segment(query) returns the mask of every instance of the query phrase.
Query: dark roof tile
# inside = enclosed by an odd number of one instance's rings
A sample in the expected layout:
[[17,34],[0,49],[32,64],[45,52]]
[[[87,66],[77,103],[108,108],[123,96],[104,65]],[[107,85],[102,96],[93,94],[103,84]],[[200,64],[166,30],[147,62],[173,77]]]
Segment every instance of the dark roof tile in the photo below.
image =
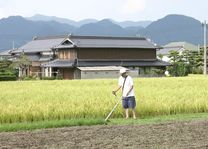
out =
[[[96,36],[56,36],[54,37],[42,38],[38,38],[38,37],[19,48],[19,49],[13,52],[18,53],[25,51],[23,52],[28,53],[33,53],[51,51],[52,49],[63,48],[72,48],[76,47],[81,48],[138,48],[149,49],[147,48],[156,49],[160,47],[145,38],[133,37],[116,37]],[[61,45],[67,40],[69,40],[71,44],[67,44]]]
[[65,67],[63,68],[68,67],[66,68],[74,67],[74,65],[75,61],[66,60],[56,59],[57,60],[51,61],[47,63],[42,64],[41,67]]

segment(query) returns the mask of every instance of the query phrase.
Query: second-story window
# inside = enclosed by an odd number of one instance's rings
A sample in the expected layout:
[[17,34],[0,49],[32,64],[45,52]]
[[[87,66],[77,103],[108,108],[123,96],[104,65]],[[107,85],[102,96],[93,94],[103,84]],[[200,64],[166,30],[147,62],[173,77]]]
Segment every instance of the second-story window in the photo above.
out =
[[70,59],[70,55],[69,51],[59,51],[59,58],[62,59]]
[[59,49],[58,54],[59,59],[75,59],[75,51],[71,50],[60,50]]

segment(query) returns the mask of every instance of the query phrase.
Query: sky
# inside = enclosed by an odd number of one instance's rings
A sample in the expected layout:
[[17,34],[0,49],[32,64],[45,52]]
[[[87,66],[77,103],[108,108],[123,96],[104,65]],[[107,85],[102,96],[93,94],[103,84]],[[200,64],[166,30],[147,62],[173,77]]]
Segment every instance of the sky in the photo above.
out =
[[180,14],[192,17],[200,21],[208,20],[208,0],[0,0],[0,18],[5,18],[9,16],[13,16],[18,15],[25,17],[30,17],[36,14],[40,14],[50,16],[54,16],[71,19],[77,21],[90,18],[100,20],[107,18],[109,19],[113,19],[117,21],[126,21],[124,20],[138,21],[149,20],[154,21],[159,19],[169,14]]

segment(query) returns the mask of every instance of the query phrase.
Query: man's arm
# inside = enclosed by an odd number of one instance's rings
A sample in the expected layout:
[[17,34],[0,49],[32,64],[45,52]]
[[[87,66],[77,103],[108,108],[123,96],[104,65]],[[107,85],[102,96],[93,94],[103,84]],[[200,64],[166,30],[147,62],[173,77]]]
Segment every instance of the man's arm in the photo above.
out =
[[112,94],[116,96],[116,92],[119,91],[122,86],[118,86],[117,89],[113,90],[112,93]]

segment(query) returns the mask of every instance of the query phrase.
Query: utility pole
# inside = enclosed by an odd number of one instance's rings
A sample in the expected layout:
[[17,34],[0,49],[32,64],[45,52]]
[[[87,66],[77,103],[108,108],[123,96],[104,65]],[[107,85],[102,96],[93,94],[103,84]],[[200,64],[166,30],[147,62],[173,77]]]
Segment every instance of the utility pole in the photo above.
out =
[[204,30],[204,75],[208,74],[207,73],[207,51],[206,38],[207,38],[206,35],[207,30],[206,32],[207,28],[207,24],[205,20],[203,24]]
[[12,51],[13,50],[15,49],[14,44],[14,40],[12,43],[12,49],[13,47]]

